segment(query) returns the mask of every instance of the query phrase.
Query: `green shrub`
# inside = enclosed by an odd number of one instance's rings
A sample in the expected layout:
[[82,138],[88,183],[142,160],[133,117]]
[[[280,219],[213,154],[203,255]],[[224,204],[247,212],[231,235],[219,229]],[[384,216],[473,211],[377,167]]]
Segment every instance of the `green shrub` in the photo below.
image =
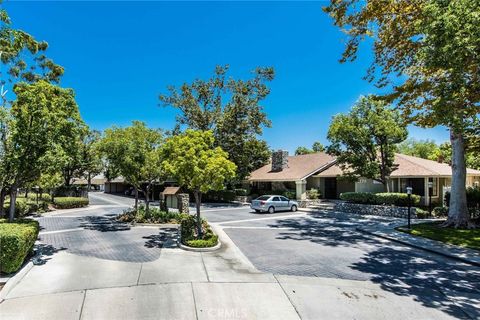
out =
[[290,199],[296,199],[296,192],[291,190],[288,190],[283,192],[283,196],[284,196]]
[[[480,187],[468,187],[466,190],[467,202],[467,206],[471,208],[474,208],[480,206]],[[450,197],[450,192],[446,192],[445,195],[445,202],[447,206],[449,205]]]
[[196,225],[196,216],[187,214],[181,214],[181,235],[182,243],[188,246],[202,248],[215,246],[218,242],[218,236],[214,234],[212,229],[208,224],[206,220],[202,220],[202,229],[203,233],[202,238],[198,238],[197,234]]
[[[39,201],[37,205],[36,201],[33,201],[28,198],[20,197],[16,199],[15,212],[15,217],[23,217],[29,214],[34,213],[40,213],[48,211],[48,203],[44,201]],[[8,212],[10,209],[10,202],[6,200],[4,207],[5,212]]]
[[321,193],[319,189],[311,188],[313,189],[307,190],[306,194],[308,199],[319,199],[321,197]]
[[434,207],[432,211],[432,215],[435,217],[444,217],[448,216],[448,207]]
[[340,194],[340,199],[349,202],[361,204],[375,204],[375,194],[371,193],[363,192],[346,192]]
[[210,238],[206,239],[202,239],[186,240],[184,244],[190,247],[201,248],[214,247],[218,242],[218,236],[216,235],[212,235]]
[[149,223],[157,224],[164,223],[180,223],[181,218],[181,214],[174,212],[166,212],[159,209],[155,207],[150,207],[147,214],[145,206],[139,206],[138,211],[135,211],[133,208],[128,210],[117,216],[117,220],[124,222]]
[[247,189],[234,189],[235,195],[238,196],[247,196],[248,194],[248,193]]
[[[51,195],[47,193],[42,193],[38,195],[38,197],[39,201],[43,201],[49,203],[51,202]],[[34,193],[30,192],[27,197],[30,201],[35,201],[37,200],[37,196],[36,193]]]
[[430,214],[429,215],[429,211],[419,208],[416,208],[416,209],[415,213],[416,211],[417,218],[422,219],[428,218]]
[[12,223],[0,222],[0,271],[6,273],[11,273],[17,271],[22,265],[26,257],[32,250],[38,235],[39,229],[39,225],[37,221],[26,219],[20,219]]
[[202,196],[203,200],[207,201],[220,202],[231,202],[235,200],[235,198],[236,194],[234,190],[222,190],[218,191],[210,191],[205,194]]
[[[404,193],[379,193],[375,194],[366,192],[347,192],[341,194],[340,197],[342,200],[354,203],[363,204],[391,205],[400,206],[408,206],[408,195]],[[412,206],[417,206],[420,202],[420,196],[416,195],[411,195]]]
[[[375,198],[375,204],[384,205],[407,206],[408,206],[409,202],[408,194],[404,193],[376,193],[378,194],[374,194]],[[417,195],[411,195],[411,205],[414,206],[418,205],[420,202],[421,197]]]
[[88,206],[89,202],[89,198],[77,197],[58,197],[54,199],[54,203],[53,204],[55,208],[60,209],[65,209],[78,208]]

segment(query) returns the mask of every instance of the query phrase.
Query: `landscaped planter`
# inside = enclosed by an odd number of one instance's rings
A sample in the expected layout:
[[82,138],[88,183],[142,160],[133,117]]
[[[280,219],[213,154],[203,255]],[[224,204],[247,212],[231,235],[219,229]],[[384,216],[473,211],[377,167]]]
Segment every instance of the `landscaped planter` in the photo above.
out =
[[[346,202],[336,202],[334,205],[334,210],[343,212],[350,213],[365,215],[372,215],[403,218],[408,218],[408,208],[406,207],[391,206],[377,205],[359,204]],[[410,217],[414,219],[417,218],[416,212],[416,208],[412,206]]]

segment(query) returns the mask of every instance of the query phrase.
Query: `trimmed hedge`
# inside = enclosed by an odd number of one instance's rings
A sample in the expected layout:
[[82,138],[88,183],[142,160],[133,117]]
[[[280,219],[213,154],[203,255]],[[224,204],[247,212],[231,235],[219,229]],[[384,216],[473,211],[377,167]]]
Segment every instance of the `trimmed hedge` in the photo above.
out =
[[[404,193],[378,193],[376,194],[375,195],[375,202],[376,204],[385,205],[390,205],[401,206],[403,207],[408,206],[409,201],[408,198],[408,194]],[[411,197],[411,202],[413,206],[419,205],[421,197],[417,195],[412,194]]]
[[246,189],[239,188],[241,189],[234,189],[235,195],[238,196],[247,196],[248,194],[248,190]]
[[56,199],[55,197],[53,204],[55,208],[60,209],[65,209],[78,208],[88,206],[89,202],[89,198],[77,197],[57,197]]
[[8,223],[4,221],[0,221],[0,271],[4,273],[11,273],[17,271],[22,265],[26,257],[32,250],[39,233],[39,225],[37,221],[28,219],[20,219],[12,223]]
[[164,223],[180,223],[181,218],[181,214],[173,212],[169,212],[163,211],[158,208],[154,207],[150,207],[148,214],[146,211],[144,206],[139,206],[137,213],[134,209],[128,210],[121,214],[117,216],[117,220],[124,222],[149,223],[157,224]]
[[[401,207],[408,206],[408,195],[404,193],[377,193],[377,194],[365,192],[348,192],[340,194],[340,199],[353,203],[364,204],[388,205],[403,206]],[[417,206],[420,202],[420,196],[416,195],[411,195],[412,206]]]

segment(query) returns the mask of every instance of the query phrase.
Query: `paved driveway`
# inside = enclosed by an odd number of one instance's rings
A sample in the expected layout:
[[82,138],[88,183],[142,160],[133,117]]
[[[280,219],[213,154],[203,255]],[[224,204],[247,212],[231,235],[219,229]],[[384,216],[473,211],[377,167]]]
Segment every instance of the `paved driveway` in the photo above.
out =
[[380,284],[382,288],[398,295],[412,296],[426,306],[441,308],[448,312],[454,312],[458,305],[470,311],[470,315],[480,319],[480,268],[466,264],[441,256],[362,233],[355,229],[358,225],[375,224],[389,224],[391,219],[376,217],[361,217],[354,215],[327,211],[312,213],[307,212],[266,214],[260,215],[254,213],[248,208],[227,211],[205,211],[206,218],[212,217],[254,265],[261,271],[284,275],[319,277],[354,280],[367,280]]

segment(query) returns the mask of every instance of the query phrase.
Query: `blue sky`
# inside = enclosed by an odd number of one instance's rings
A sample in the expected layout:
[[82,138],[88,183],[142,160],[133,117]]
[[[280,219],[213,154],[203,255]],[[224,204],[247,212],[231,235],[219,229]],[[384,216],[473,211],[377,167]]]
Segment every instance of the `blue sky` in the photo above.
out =
[[[325,137],[331,117],[338,113],[347,112],[360,95],[377,92],[376,88],[362,79],[370,60],[369,50],[366,46],[355,63],[340,64],[338,60],[343,48],[343,36],[321,9],[325,2],[126,2],[9,2],[3,3],[16,26],[49,43],[48,56],[66,68],[61,85],[75,89],[82,116],[92,128],[103,129],[113,125],[127,125],[133,120],[142,120],[152,127],[170,129],[174,126],[175,109],[158,107],[158,94],[166,92],[167,85],[179,85],[197,78],[208,78],[216,65],[230,64],[230,75],[241,78],[249,76],[249,72],[257,66],[274,66],[277,78],[271,83],[271,95],[262,103],[274,125],[264,130],[264,137],[273,148],[293,151],[299,145],[310,146],[315,140],[327,144]],[[410,127],[410,135],[419,139],[431,139],[442,142],[449,138],[445,128],[425,129]]]

